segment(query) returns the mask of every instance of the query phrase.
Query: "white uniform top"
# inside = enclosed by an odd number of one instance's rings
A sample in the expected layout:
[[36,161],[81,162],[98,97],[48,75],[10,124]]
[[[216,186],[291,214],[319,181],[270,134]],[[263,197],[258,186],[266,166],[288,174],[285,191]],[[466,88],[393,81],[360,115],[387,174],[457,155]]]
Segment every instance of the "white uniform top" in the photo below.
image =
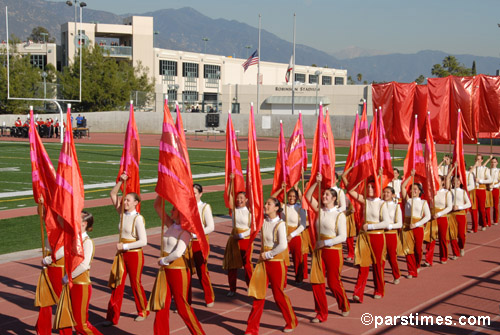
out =
[[470,191],[474,189],[475,189],[475,174],[472,172],[468,171],[466,172],[467,186],[467,190]]
[[286,225],[290,227],[297,228],[289,234],[292,238],[299,235],[306,227],[306,214],[305,210],[300,206],[302,205],[297,203],[293,205],[286,204],[286,214],[284,209],[281,214],[281,219],[284,220],[286,216]]
[[130,243],[124,243],[123,250],[129,250],[133,249],[140,248],[147,245],[147,236],[144,222],[143,218],[137,211],[133,210],[132,212],[125,212],[123,216],[123,221],[121,235],[122,239],[135,240],[137,241]]
[[[412,212],[414,217],[420,217],[421,219],[415,223],[416,228],[417,227],[421,226],[426,223],[431,219],[431,215],[429,207],[427,201],[421,199],[421,198],[416,197],[407,200],[405,204],[405,217],[412,217]],[[412,211],[412,203],[413,205],[413,212]]]
[[319,236],[320,234],[328,236],[332,236],[333,238],[324,241],[326,246],[332,246],[346,241],[347,237],[346,218],[345,214],[337,209],[339,208],[336,207],[329,209],[323,207],[319,213],[321,221],[317,220],[315,226],[316,224],[316,232]]
[[[210,205],[205,203],[200,200],[197,204],[200,217],[204,231],[205,235],[207,235],[212,232],[213,232],[215,227],[212,213]],[[193,238],[197,238],[196,234],[192,234]]]
[[239,208],[235,208],[234,212],[235,222],[235,227],[238,229],[245,230],[243,233],[239,234],[239,238],[241,239],[246,237],[250,235],[251,232],[250,227],[250,215],[251,215],[247,207],[245,207],[247,206]]
[[[264,247],[272,248],[270,251],[266,252],[266,259],[272,258],[286,250],[287,246],[286,223],[278,216],[273,219],[266,218],[264,220],[261,232]],[[274,240],[276,235],[276,241]]]
[[398,201],[390,200],[392,201],[386,201],[384,206],[385,208],[386,206],[389,217],[390,223],[387,228],[389,230],[402,228],[402,223],[403,221],[401,208],[399,205]]
[[500,188],[500,169],[498,168],[492,168],[491,170],[490,168],[492,183],[491,187],[494,188]]
[[477,176],[476,182],[478,187],[481,184],[489,184],[493,181],[491,177],[490,170],[489,168],[482,166],[480,166],[473,169],[477,172],[476,178]]
[[162,259],[162,265],[167,265],[182,256],[185,252],[190,241],[190,235],[188,231],[182,229],[180,225],[174,222],[164,233],[163,238],[163,251],[170,254]]
[[94,246],[93,242],[88,236],[87,232],[83,232],[85,233],[82,233],[83,247],[84,255],[84,259],[73,271],[71,275],[73,279],[77,277],[81,274],[88,270],[90,270],[90,264],[92,260],[92,255],[94,250]]
[[387,210],[387,206],[383,206],[385,202],[381,199],[377,197],[378,198],[367,198],[365,202],[366,210],[366,222],[378,222],[376,223],[368,224],[368,230],[385,229],[391,223],[389,215]]
[[468,195],[466,191],[460,188],[455,188],[450,191],[452,195],[453,200],[453,204],[457,206],[458,210],[462,210],[467,209],[471,207],[471,203]]
[[398,179],[393,179],[388,185],[394,188],[395,194],[398,199],[401,198],[401,190],[402,180]]
[[440,176],[444,176],[446,177],[449,171],[449,166],[447,165],[443,165],[439,167],[438,171],[438,175]]
[[436,217],[441,217],[451,212],[453,207],[452,196],[451,192],[446,189],[441,188],[436,194],[434,197],[434,204],[435,208],[440,208],[444,209],[436,213]]
[[332,187],[337,193],[338,206],[340,211],[343,212],[345,212],[347,208],[346,198],[345,194],[343,190],[336,186]]

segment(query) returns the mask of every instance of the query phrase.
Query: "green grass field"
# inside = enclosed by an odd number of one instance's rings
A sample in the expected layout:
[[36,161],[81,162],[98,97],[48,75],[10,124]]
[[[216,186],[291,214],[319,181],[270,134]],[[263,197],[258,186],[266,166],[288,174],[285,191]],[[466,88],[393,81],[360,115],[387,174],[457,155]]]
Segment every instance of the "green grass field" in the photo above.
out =
[[[0,195],[8,194],[18,191],[24,191],[28,194],[6,197],[0,197],[0,210],[36,206],[32,197],[31,170],[29,151],[29,144],[25,142],[0,142]],[[122,150],[122,146],[90,144],[77,144],[76,147],[83,179],[85,185],[108,183],[114,183],[119,167]],[[5,242],[0,245],[0,254],[40,247],[40,232],[38,216],[27,216],[18,218],[0,220],[0,234]],[[221,176],[195,178],[196,182],[206,185],[222,184],[224,180],[224,166],[225,150],[191,149],[189,151],[193,176],[209,173],[221,173]],[[111,186],[100,186],[85,191],[85,200],[96,199],[103,199],[103,206],[89,209],[95,216],[97,224],[93,233],[94,237],[104,236],[116,233],[118,220],[118,216],[109,203],[108,197]],[[142,147],[142,155],[140,165],[140,172],[141,180],[157,178],[158,147]],[[215,215],[224,215],[228,212],[224,207],[222,191],[204,194],[204,200],[212,205]],[[144,201],[141,212],[145,216],[148,227],[158,226],[160,222],[153,210],[153,201]],[[275,164],[276,152],[270,151],[260,151],[261,168],[272,168]],[[46,143],[45,147],[56,168],[61,145],[57,143]],[[349,148],[336,147],[336,154],[337,168],[342,169]],[[392,164],[397,167],[402,167],[406,151],[397,150],[392,154],[397,157]],[[154,192],[155,182],[142,184],[141,193]],[[263,179],[272,178],[274,171],[261,173]],[[241,151],[243,168],[246,167],[246,151]],[[270,186],[265,186],[263,195],[268,196],[270,192]],[[473,156],[466,156],[468,163],[472,162]],[[438,160],[442,157],[443,153],[438,153]]]

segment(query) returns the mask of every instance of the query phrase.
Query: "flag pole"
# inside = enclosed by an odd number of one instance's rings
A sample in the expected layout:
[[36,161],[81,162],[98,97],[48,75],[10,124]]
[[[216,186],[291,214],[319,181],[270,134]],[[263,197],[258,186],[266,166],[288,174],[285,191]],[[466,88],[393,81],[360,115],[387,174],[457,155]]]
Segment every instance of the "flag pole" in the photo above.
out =
[[490,133],[490,156],[492,156],[492,141],[493,137],[492,139],[493,133]]
[[[288,220],[288,212],[287,207],[288,209],[287,202],[287,194],[286,189],[287,191],[286,183],[284,183],[284,196],[285,212],[285,221],[287,224]],[[298,198],[297,200],[299,200]]]
[[162,198],[162,214],[161,221],[161,230],[160,253],[160,257],[164,256],[163,255],[164,242],[163,239],[164,232],[165,218],[165,199]]
[[124,212],[124,199],[126,195],[126,179],[123,183],[123,191],[121,201],[121,215],[120,224],[119,235],[119,239],[118,243],[122,242],[121,241],[123,224]]
[[40,223],[41,235],[42,254],[42,256],[44,259],[46,255],[45,252],[45,246],[44,227],[44,219],[43,221],[44,210],[43,205],[40,203],[38,203],[38,210]]
[[295,45],[296,37],[295,39],[296,31],[296,15],[294,12],[293,19],[293,49],[292,56],[293,60],[292,67],[292,115],[294,114],[295,94]]
[[257,114],[259,114],[260,106],[260,70],[261,50],[261,14],[259,14],[259,18],[258,35],[258,63],[257,86]]

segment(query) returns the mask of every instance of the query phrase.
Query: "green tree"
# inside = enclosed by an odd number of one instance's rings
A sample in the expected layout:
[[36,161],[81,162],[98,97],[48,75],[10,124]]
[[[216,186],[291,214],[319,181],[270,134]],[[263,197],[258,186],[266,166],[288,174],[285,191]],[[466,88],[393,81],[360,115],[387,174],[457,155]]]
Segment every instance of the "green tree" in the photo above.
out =
[[347,80],[347,84],[350,85],[354,85],[355,83],[353,79],[352,80],[352,76],[348,76]]
[[426,78],[422,75],[419,76],[419,77],[415,79],[416,84],[421,85],[425,82]]
[[458,60],[453,56],[449,55],[444,58],[442,64],[435,64],[430,72],[437,77],[446,77],[450,75],[457,76],[468,76],[472,75],[472,70],[468,68],[464,65],[458,62]]
[[[148,79],[147,70],[140,64],[134,68],[128,61],[117,61],[104,55],[102,49],[98,47],[89,47],[83,48],[82,71],[82,102],[74,105],[77,112],[100,111],[118,109],[123,109],[127,104],[130,99],[130,95],[132,91],[141,91],[153,94],[154,84]],[[69,99],[78,99],[79,91],[79,61],[77,57],[75,62],[65,69],[60,78],[64,98]]]
[[[28,37],[28,39],[33,41],[36,42],[41,42],[45,41],[48,43],[55,43],[55,38],[51,36],[49,32],[45,27],[39,26],[34,28],[33,28],[31,33]],[[41,35],[43,34],[48,34],[46,35]]]
[[475,59],[473,62],[471,72],[473,73],[470,73],[474,76],[477,75],[476,66],[476,64]]
[[363,77],[361,73],[358,73],[356,77],[358,82],[361,82],[362,81],[362,77]]

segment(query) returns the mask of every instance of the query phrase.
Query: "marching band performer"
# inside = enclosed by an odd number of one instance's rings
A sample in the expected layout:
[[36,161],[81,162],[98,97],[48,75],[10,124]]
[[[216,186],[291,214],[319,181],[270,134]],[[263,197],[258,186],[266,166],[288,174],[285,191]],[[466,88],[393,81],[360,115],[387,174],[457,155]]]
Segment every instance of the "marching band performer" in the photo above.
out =
[[499,221],[499,209],[500,187],[500,170],[498,167],[498,158],[490,156],[490,170],[492,182],[490,185],[490,190],[492,194],[493,206],[493,225],[498,225]]
[[402,252],[401,242],[399,236],[398,231],[402,226],[403,219],[402,215],[402,211],[397,199],[396,193],[393,187],[387,186],[383,191],[383,198],[389,217],[389,222],[390,222],[384,232],[386,241],[387,257],[392,270],[393,278],[393,284],[399,284],[401,275],[397,259],[398,254]]
[[481,226],[481,230],[486,230],[486,227],[491,226],[490,209],[488,199],[487,185],[492,183],[492,181],[489,169],[486,166],[482,165],[483,161],[483,156],[479,153],[476,157],[476,161],[474,167],[476,178],[476,194],[477,208],[479,212],[479,225]]
[[471,219],[472,223],[470,233],[477,233],[478,227],[478,213],[476,195],[476,181],[475,183],[476,178],[474,172],[474,164],[466,171],[466,177],[467,183],[466,187],[469,194],[470,199],[471,203],[471,207],[468,209],[471,214]]
[[[205,334],[205,333],[191,306],[188,301],[191,275],[189,265],[185,254],[191,238],[190,233],[182,229],[179,223],[180,217],[179,211],[174,207],[170,216],[163,210],[161,197],[157,196],[154,205],[155,210],[160,218],[165,218],[165,224],[168,228],[162,236],[163,242],[162,256],[157,263],[164,269],[166,282],[160,285],[165,285],[163,293],[165,295],[160,294],[153,298],[160,299],[164,299],[163,308],[156,312],[154,324],[154,335],[165,335],[169,334],[169,316],[171,300],[173,295],[177,310],[179,314],[188,328],[191,334]],[[157,304],[161,302],[156,301]]]
[[431,213],[427,201],[422,199],[423,193],[423,186],[419,183],[414,183],[410,191],[410,195],[407,195],[406,188],[411,178],[415,176],[415,171],[413,170],[410,176],[406,179],[402,185],[402,195],[405,200],[405,211],[404,225],[402,231],[401,237],[403,248],[403,252],[406,256],[408,271],[407,279],[416,278],[420,269],[420,264],[422,260],[423,252],[422,252],[424,233],[424,226],[431,218]]
[[325,277],[331,291],[336,299],[338,306],[344,317],[349,316],[350,305],[341,280],[341,275],[343,263],[342,250],[342,243],[347,239],[346,222],[345,214],[338,210],[337,193],[334,189],[324,189],[321,199],[319,203],[313,196],[314,192],[322,180],[321,174],[318,174],[315,185],[312,185],[305,196],[311,205],[313,209],[319,216],[315,223],[317,240],[313,257],[313,263],[311,271],[311,280],[315,305],[316,317],[310,321],[313,323],[325,322],[328,317],[328,305],[326,296]]
[[445,176],[447,176],[449,171],[450,171],[450,167],[451,159],[449,154],[445,154],[442,161],[441,162],[438,166],[438,172],[439,176],[447,177]]
[[[110,299],[106,318],[107,322],[102,323],[105,326],[117,325],[119,319],[125,285],[127,274],[130,274],[130,283],[132,290],[138,315],[134,321],[142,321],[146,319],[149,313],[145,310],[147,302],[141,279],[144,262],[144,256],[142,248],[147,245],[147,237],[144,218],[135,210],[140,201],[139,195],[135,193],[129,193],[124,196],[123,203],[123,215],[121,215],[121,237],[120,241],[117,245],[117,253],[110,277],[110,282],[112,285],[112,291]],[[127,174],[121,174],[120,179],[110,192],[110,197],[115,208],[118,213],[122,214],[122,205],[118,196],[118,192],[123,182],[128,179]],[[119,264],[123,258],[122,269]]]
[[259,331],[260,320],[264,309],[265,299],[268,283],[270,283],[274,299],[280,310],[286,323],[283,332],[287,333],[291,332],[297,327],[298,321],[293,309],[289,298],[284,292],[287,271],[286,260],[288,256],[287,243],[288,237],[286,223],[280,218],[281,206],[280,201],[275,198],[270,198],[266,201],[265,208],[265,213],[266,217],[261,230],[263,248],[257,265],[249,285],[249,296],[254,296],[253,305],[247,323],[247,327],[245,334],[257,335]]
[[[353,298],[354,301],[362,303],[363,299],[369,271],[369,266],[372,265],[372,269],[375,287],[374,298],[379,299],[383,297],[385,285],[384,276],[385,254],[386,250],[384,230],[387,229],[391,221],[384,201],[375,195],[375,184],[368,180],[366,185],[367,189],[366,198],[362,195],[353,190],[348,191],[351,196],[365,207],[365,221],[356,243],[356,253],[355,264],[359,266],[358,278],[354,289]],[[344,183],[348,184],[346,177],[343,175]]]
[[[436,193],[434,197],[434,206],[432,210],[431,222],[426,225],[424,233],[424,240],[427,244],[426,249],[426,255],[424,263],[424,266],[428,267],[433,265],[433,260],[434,250],[437,237],[439,241],[440,260],[442,264],[446,264],[448,257],[448,213],[450,213],[452,209],[452,194],[446,187],[446,178],[451,177],[449,174],[445,177],[440,175],[440,188]],[[449,170],[450,174],[453,170],[453,169]]]
[[[207,307],[214,307],[214,294],[207,265],[207,261],[203,256],[197,236],[192,234],[191,248],[193,253],[193,258],[195,265],[197,274],[203,289],[205,297],[205,302]],[[201,200],[203,192],[203,187],[199,184],[194,184],[193,186],[195,197],[197,201],[198,208],[205,235],[207,235],[214,231],[214,222],[212,214],[211,206]]]
[[467,223],[465,210],[471,207],[471,202],[465,190],[461,188],[460,179],[454,176],[452,179],[452,183],[453,187],[451,191],[453,199],[453,211],[451,215],[452,219],[450,222],[450,242],[454,257],[463,256],[465,255],[465,247]]
[[250,234],[251,214],[249,210],[246,206],[247,200],[245,192],[239,192],[234,202],[232,193],[234,177],[235,176],[231,175],[231,181],[228,189],[229,201],[233,218],[233,227],[226,246],[223,263],[223,269],[228,270],[229,291],[227,297],[232,297],[236,294],[237,271],[239,268],[244,267],[245,273],[245,283],[249,285],[253,270],[250,258],[254,246],[250,244]]

